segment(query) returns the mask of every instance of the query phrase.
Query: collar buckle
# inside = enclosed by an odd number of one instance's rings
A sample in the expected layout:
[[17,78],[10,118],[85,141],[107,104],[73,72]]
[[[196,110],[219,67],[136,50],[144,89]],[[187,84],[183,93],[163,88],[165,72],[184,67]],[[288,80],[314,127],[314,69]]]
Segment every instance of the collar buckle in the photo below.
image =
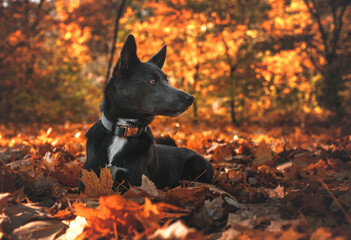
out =
[[125,129],[124,127],[124,130],[123,137],[127,137],[136,136],[139,130],[139,128],[126,127]]

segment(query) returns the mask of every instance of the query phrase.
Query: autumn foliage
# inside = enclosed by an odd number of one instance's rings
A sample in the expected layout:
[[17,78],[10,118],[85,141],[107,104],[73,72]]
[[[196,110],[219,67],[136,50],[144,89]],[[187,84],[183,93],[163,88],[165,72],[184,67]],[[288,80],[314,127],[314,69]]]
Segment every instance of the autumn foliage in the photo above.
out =
[[110,1],[69,1],[59,0],[54,2],[42,1],[3,1],[0,7],[0,17],[6,24],[1,26],[0,52],[0,110],[4,120],[32,122],[53,122],[76,121],[96,119],[102,89],[117,58],[120,47],[128,33],[133,33],[137,40],[138,54],[144,61],[165,44],[169,45],[165,69],[171,83],[193,94],[197,99],[188,117],[194,120],[217,117],[226,119],[238,125],[248,121],[260,121],[265,117],[286,117],[297,122],[313,118],[319,120],[334,116],[338,119],[347,118],[350,112],[350,65],[350,7],[348,1],[293,0],[255,1],[184,1],[180,0],[129,2],[124,0]]

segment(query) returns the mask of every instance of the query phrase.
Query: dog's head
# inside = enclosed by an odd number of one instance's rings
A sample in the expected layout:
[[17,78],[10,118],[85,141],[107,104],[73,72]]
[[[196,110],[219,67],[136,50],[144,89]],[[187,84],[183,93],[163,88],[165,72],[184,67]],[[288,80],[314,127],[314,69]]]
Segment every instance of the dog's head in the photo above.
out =
[[192,104],[194,97],[187,93],[171,86],[168,82],[166,74],[161,70],[165,61],[167,48],[165,44],[158,53],[157,53],[146,62],[141,62],[137,56],[136,49],[136,43],[133,35],[128,35],[121,51],[120,57],[114,69],[113,74],[105,89],[105,106],[106,110],[114,111],[118,111],[118,117],[123,118],[139,118],[158,115],[173,116],[179,115],[188,109]]

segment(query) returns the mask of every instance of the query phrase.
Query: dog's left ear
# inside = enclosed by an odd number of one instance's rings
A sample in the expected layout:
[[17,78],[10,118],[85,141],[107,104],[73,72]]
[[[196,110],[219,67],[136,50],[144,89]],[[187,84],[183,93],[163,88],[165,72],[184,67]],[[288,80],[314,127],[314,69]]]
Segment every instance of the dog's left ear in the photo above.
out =
[[133,35],[131,34],[129,34],[126,39],[121,51],[120,58],[120,68],[122,68],[122,70],[126,70],[132,66],[140,62],[139,58],[138,58],[136,53],[137,49],[135,39]]
[[167,46],[165,45],[164,45],[159,52],[158,52],[147,61],[155,64],[156,64],[161,70],[163,66],[165,61],[166,55]]

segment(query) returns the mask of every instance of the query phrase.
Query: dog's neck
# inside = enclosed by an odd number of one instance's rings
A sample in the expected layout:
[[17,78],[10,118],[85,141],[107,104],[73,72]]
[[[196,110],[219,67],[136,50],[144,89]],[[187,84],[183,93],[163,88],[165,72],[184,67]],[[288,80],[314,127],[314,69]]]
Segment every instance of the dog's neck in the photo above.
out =
[[107,91],[107,87],[106,86],[103,99],[100,106],[100,110],[102,114],[101,120],[104,127],[115,135],[119,136],[126,137],[125,134],[132,137],[137,137],[141,135],[146,131],[147,126],[151,123],[155,116],[142,116],[139,118],[126,118],[126,116],[131,116],[131,114],[127,112],[120,112],[118,106],[115,106],[111,100]]
[[118,118],[114,121],[112,121],[106,116],[104,112],[102,112],[101,122],[104,127],[113,134],[119,137],[139,137],[144,133],[147,131],[147,125],[152,121],[153,117],[146,118],[141,120],[139,119],[134,119]]
[[110,98],[109,99],[108,94],[106,88],[105,91],[103,99],[100,105],[100,112],[104,114],[107,120],[121,127],[147,127],[153,120],[155,116],[149,115],[140,116],[139,118],[129,117],[129,116],[133,115],[129,112],[124,110],[123,111],[122,113],[118,106],[114,105]]

